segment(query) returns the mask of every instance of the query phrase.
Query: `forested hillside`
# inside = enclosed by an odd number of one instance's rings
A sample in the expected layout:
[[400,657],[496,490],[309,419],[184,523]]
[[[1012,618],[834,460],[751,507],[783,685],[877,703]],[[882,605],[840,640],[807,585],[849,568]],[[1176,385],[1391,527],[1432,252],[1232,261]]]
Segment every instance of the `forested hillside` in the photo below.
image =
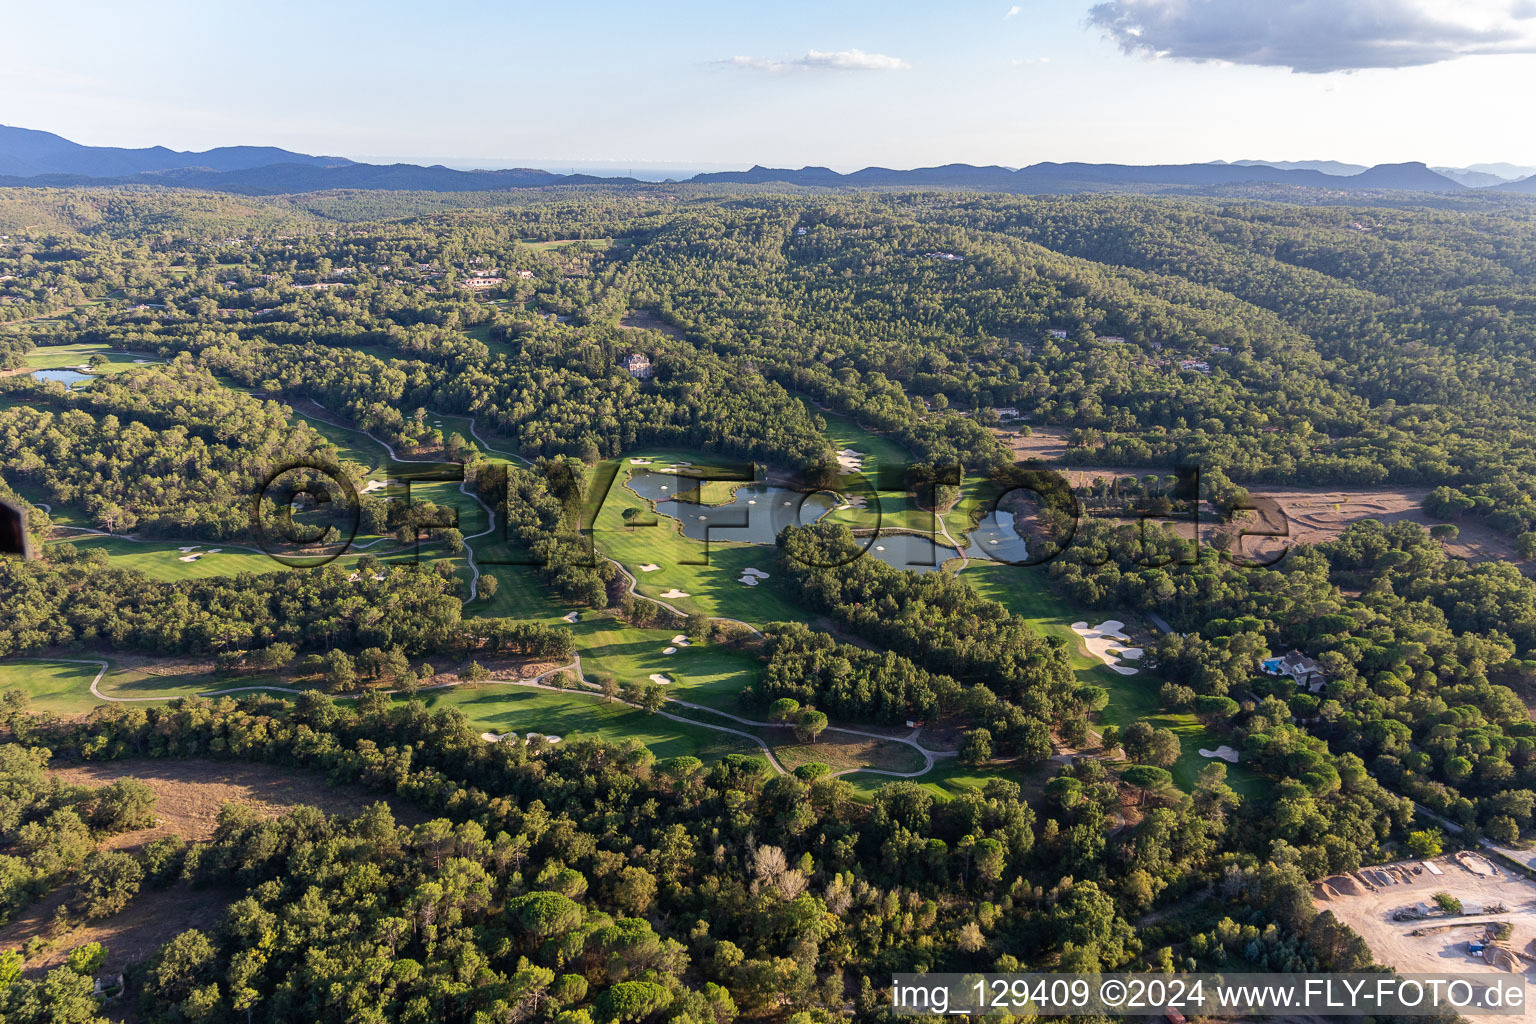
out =
[[[0,206],[0,498],[26,512],[40,558],[0,561],[0,774],[0,1020],[100,1020],[91,980],[112,952],[74,943],[90,924],[194,892],[217,895],[208,923],[123,957],[126,1012],[146,1021],[552,1021],[558,1024],[881,1021],[895,970],[1363,970],[1374,952],[1314,898],[1325,876],[1486,841],[1517,853],[1536,833],[1536,586],[1516,559],[1459,559],[1447,546],[1464,527],[1536,558],[1536,233],[1522,200],[1360,207],[1211,199],[803,192],[673,184],[484,195],[344,193],[245,199],[146,188],[11,191]],[[64,764],[132,759],[263,762],[404,801],[432,820],[405,826],[381,803],[351,818],[303,808],[270,820],[230,807],[202,839],[134,841],[148,814],[142,792],[71,789],[52,773]],[[1241,545],[1253,490],[1285,485],[1339,505],[1361,488],[1411,489],[1412,503],[1256,565]],[[269,559],[271,532],[298,528],[307,563]],[[987,556],[1011,529],[1038,565]],[[902,564],[894,548],[926,542],[931,564]],[[773,514],[773,528],[743,540],[741,522]],[[1185,495],[1176,469],[1194,466],[1204,491]],[[1293,652],[1313,673],[1282,674],[1272,664]],[[266,490],[291,471],[285,511]]]

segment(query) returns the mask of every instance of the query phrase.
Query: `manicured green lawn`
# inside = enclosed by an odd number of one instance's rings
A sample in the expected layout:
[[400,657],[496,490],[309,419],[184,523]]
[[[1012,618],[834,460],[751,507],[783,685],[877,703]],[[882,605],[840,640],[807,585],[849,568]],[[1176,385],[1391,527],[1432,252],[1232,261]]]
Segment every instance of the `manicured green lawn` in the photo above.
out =
[[[597,549],[618,561],[635,576],[640,594],[670,602],[686,612],[739,619],[755,624],[800,617],[798,610],[783,589],[776,563],[776,549],[769,545],[697,541],[683,536],[679,521],[651,510],[650,504],[625,486],[631,468],[627,458],[598,514],[593,534]],[[646,513],[639,521],[656,521],[658,526],[630,526],[621,518],[625,507],[641,507]],[[747,566],[768,572],[770,578],[753,587],[738,582]],[[643,454],[664,465],[672,457],[688,458],[686,454],[648,452]],[[672,590],[681,591],[688,596],[665,596]],[[654,572],[640,569],[647,564],[659,566]],[[693,461],[700,461],[697,453],[692,453]]]
[[[101,550],[110,556],[114,567],[139,570],[154,579],[172,582],[181,580],[234,575],[241,572],[264,573],[288,568],[265,554],[244,549],[223,547],[219,542],[184,541],[150,541],[140,542],[105,536],[68,532],[50,543],[67,542],[84,551]],[[193,562],[182,562],[181,546],[195,546],[201,552],[220,549],[217,554],[205,554]]]
[[109,350],[110,346],[104,343],[75,343],[59,346],[40,346],[27,354],[26,365],[32,369],[54,369],[77,366],[86,363],[92,355],[100,354],[108,361],[101,369],[101,373],[119,371],[135,365],[136,358],[158,361],[157,357],[147,353],[132,354]]
[[614,242],[613,238],[596,238],[594,239],[562,240],[540,241],[528,241],[520,240],[519,244],[541,251],[548,251],[575,245],[583,245],[599,250],[609,248]]
[[13,489],[32,504],[40,506],[49,506],[48,513],[53,524],[58,525],[73,525],[90,527],[94,525],[83,511],[60,503],[50,498],[43,488],[35,484],[22,482],[12,482]]
[[553,593],[536,575],[531,567],[508,565],[483,565],[479,566],[483,581],[488,575],[497,578],[497,591],[489,600],[481,596],[465,607],[465,616],[485,618],[509,618],[543,623],[547,625],[565,625],[563,617],[569,609],[561,605]]
[[[69,543],[84,551],[103,550],[111,557],[113,567],[138,570],[153,579],[166,582],[234,575],[244,572],[259,573],[286,571],[304,571],[304,567],[291,567],[262,552],[240,548],[222,547],[219,542],[196,542],[180,540],[135,541],[119,538],[69,532],[49,544]],[[397,551],[392,541],[386,540],[380,544],[360,551],[343,554],[337,561],[338,565],[351,568],[365,553],[375,552],[386,565],[411,560],[412,552]],[[218,554],[205,554],[193,562],[183,562],[180,547],[194,545],[202,552],[218,549]],[[423,559],[427,558],[431,550],[424,542]],[[359,537],[361,543],[371,538]]]
[[[505,356],[509,358],[514,356],[514,349],[505,342],[494,339],[491,335],[492,325],[488,323],[464,329],[463,333],[469,338],[480,341],[487,346],[493,356]],[[504,310],[508,308],[505,304],[497,303],[498,307]]]
[[295,421],[304,422],[334,446],[340,459],[365,468],[364,480],[385,480],[393,471],[406,468],[405,464],[394,463],[383,446],[374,441],[362,432],[338,426],[319,419],[306,417],[296,412],[290,418]]
[[[249,687],[261,687],[265,684],[293,687],[303,684],[280,682],[276,677],[266,674],[215,675],[204,673],[173,676],[162,676],[131,668],[121,668],[114,666],[107,673],[98,687],[105,695],[122,698],[162,698],[168,700],[177,698],[199,696],[213,691]],[[267,690],[277,696],[292,701],[294,695],[275,690]]]
[[[569,610],[540,580],[532,566],[513,564],[494,564],[494,561],[511,562],[522,558],[522,553],[505,540],[504,524],[498,522],[491,533],[478,537],[472,536],[486,529],[489,519],[487,511],[473,496],[461,493],[459,483],[447,481],[422,481],[410,483],[411,500],[425,500],[457,511],[460,531],[466,536],[465,546],[474,554],[483,579],[489,575],[497,580],[496,593],[488,600],[481,593],[465,607],[465,615],[473,617],[501,617],[542,622],[548,625],[566,625],[562,620]],[[457,565],[456,573],[463,587],[461,596],[466,596],[470,573],[467,557],[450,555],[443,542],[427,531],[421,540],[420,557],[424,563],[447,557]],[[400,557],[407,560],[413,556],[405,552]]]
[[[822,416],[826,423],[825,435],[835,450],[849,449],[863,454],[860,472],[865,480],[849,484],[848,495],[865,498],[865,508],[852,507],[831,512],[825,521],[840,523],[858,529],[875,528],[908,530],[932,534],[942,542],[933,514],[919,508],[910,493],[902,489],[901,475],[916,458],[893,439],[863,427],[850,418],[823,410],[802,398],[810,414]],[[952,536],[963,543],[962,533],[971,527],[970,508],[963,496],[974,494],[981,477],[970,474],[964,482],[962,501],[942,517]],[[878,507],[868,492],[881,487],[890,488],[879,492]]]
[[[75,663],[57,659],[8,659],[0,662],[0,691],[20,689],[28,693],[32,710],[70,715],[86,713],[105,702],[90,693],[90,684],[100,670],[100,665]],[[194,674],[178,676],[157,676],[141,670],[110,666],[97,687],[109,697],[171,699],[195,696],[211,691],[272,683],[272,677],[263,675],[218,676],[208,674]],[[274,695],[291,699],[291,695],[269,689]]]
[[0,660],[0,692],[20,689],[31,697],[30,705],[34,710],[68,714],[81,714],[89,711],[100,702],[88,692],[100,666],[41,660]]
[[[1193,714],[1166,711],[1158,694],[1164,679],[1144,667],[1136,676],[1119,675],[1085,652],[1079,637],[1070,628],[1072,621],[1100,622],[1115,615],[1072,608],[1050,589],[1042,568],[1024,568],[1001,564],[971,564],[961,575],[983,596],[999,601],[1044,634],[1060,636],[1067,641],[1078,681],[1102,687],[1110,693],[1109,705],[1099,715],[1101,722],[1122,727],[1141,718],[1177,733],[1182,754],[1171,770],[1178,785],[1187,790],[1193,786],[1197,774],[1209,761],[1198,754],[1199,747],[1215,748],[1225,741],[1205,727]],[[1240,765],[1228,765],[1228,784],[1241,793],[1255,793],[1262,782],[1255,773]]]
[[[442,424],[441,428],[445,438],[452,433],[457,432],[467,441],[473,444],[484,454],[494,459],[516,463],[522,462],[511,442],[498,437],[495,432],[484,426],[477,427],[472,417],[449,414],[431,413],[428,422]],[[483,444],[475,439],[475,431],[485,440]]]
[[802,399],[808,412],[814,416],[821,416],[827,424],[824,433],[835,450],[851,449],[864,455],[860,471],[874,481],[882,467],[899,474],[914,457],[895,440],[861,426],[851,418],[821,409],[806,399]]
[[[613,617],[583,611],[580,621],[571,625],[582,660],[584,674],[594,683],[602,675],[612,675],[619,683],[632,682],[648,685],[652,674],[662,674],[673,681],[663,688],[668,696],[743,715],[735,697],[743,687],[757,679],[759,664],[753,656],[715,644],[693,644],[679,647],[671,642],[677,631],[668,629],[642,629],[625,626]],[[670,646],[678,647],[672,655],[662,653]]]
[[596,735],[609,741],[637,740],[651,749],[659,759],[687,754],[711,761],[732,753],[761,753],[761,749],[749,741],[700,726],[678,722],[618,703],[605,703],[601,697],[575,693],[558,693],[506,684],[488,684],[478,689],[456,688],[440,691],[427,691],[420,696],[430,708],[453,707],[463,712],[476,727],[488,732],[525,734],[531,730],[568,739],[579,734]]

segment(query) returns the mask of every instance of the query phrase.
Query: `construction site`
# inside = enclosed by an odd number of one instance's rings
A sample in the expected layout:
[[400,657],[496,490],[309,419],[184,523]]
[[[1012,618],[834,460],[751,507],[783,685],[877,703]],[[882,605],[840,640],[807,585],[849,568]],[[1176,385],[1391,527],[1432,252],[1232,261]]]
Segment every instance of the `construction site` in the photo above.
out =
[[1536,881],[1477,854],[1465,851],[1443,857],[1368,867],[1326,878],[1313,886],[1318,909],[1329,911],[1359,934],[1371,948],[1377,962],[1403,973],[1494,972],[1530,974],[1536,966]]

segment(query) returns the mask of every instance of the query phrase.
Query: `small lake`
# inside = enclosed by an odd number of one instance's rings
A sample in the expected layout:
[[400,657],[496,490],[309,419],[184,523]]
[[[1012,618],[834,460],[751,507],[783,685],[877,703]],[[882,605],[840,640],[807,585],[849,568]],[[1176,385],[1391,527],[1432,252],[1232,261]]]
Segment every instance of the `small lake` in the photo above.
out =
[[[940,567],[944,561],[958,556],[955,549],[943,542],[942,538],[934,538],[924,534],[896,533],[886,533],[874,538],[865,551],[865,557],[873,557],[897,569],[922,573],[934,571]],[[860,543],[868,543],[870,538],[861,536]]]
[[[956,550],[945,542],[942,537],[923,534],[889,533],[879,537],[866,549],[866,557],[874,557],[895,568],[922,573],[934,571],[944,562],[957,556]],[[1028,558],[1026,543],[1013,529],[1013,514],[1003,511],[987,515],[969,535],[965,553],[972,561],[989,562],[1025,562]]]
[[93,376],[76,370],[75,369],[45,369],[33,371],[30,375],[35,379],[42,381],[57,381],[63,383],[66,388],[73,388],[77,383],[93,380]]
[[1026,562],[1029,557],[1025,540],[1014,530],[1014,517],[1012,513],[999,510],[987,515],[976,528],[971,531],[966,553],[971,559],[1016,563]]
[[[682,521],[684,535],[690,539],[773,544],[784,526],[812,524],[837,506],[836,496],[827,492],[805,493],[761,482],[741,483],[735,489],[732,502],[708,505],[678,499],[678,493],[689,494],[699,485],[697,479],[660,470],[633,466],[625,486],[635,494],[656,504],[657,512]],[[859,537],[866,554],[898,569],[930,573],[958,553],[942,539],[914,533],[889,532],[875,538]],[[999,511],[989,514],[970,534],[965,552],[973,560],[1022,562],[1029,558],[1025,542],[1014,530],[1012,513]]]
[[658,512],[682,521],[684,535],[689,539],[774,544],[778,534],[785,526],[810,524],[820,518],[837,505],[836,495],[825,492],[804,493],[760,482],[743,483],[737,486],[729,503],[706,505],[678,499],[676,495],[693,491],[699,484],[695,478],[635,467],[626,485],[633,493],[656,503]]

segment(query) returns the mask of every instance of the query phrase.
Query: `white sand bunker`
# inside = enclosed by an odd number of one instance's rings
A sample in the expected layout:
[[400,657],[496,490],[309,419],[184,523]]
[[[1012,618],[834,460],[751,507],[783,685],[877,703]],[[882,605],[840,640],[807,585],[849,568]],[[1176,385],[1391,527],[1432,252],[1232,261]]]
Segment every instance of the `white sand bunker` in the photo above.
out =
[[769,574],[752,567],[748,567],[743,570],[738,582],[751,587],[756,587],[761,580],[769,579]]
[[484,732],[480,734],[480,738],[487,742],[495,743],[507,738],[507,736],[516,734],[499,734],[488,732]]
[[750,505],[754,505],[757,503],[756,499],[749,499],[747,503]]
[[639,569],[643,572],[651,572],[658,571],[660,567],[653,563],[647,563],[639,566]]
[[562,620],[570,623],[574,623],[578,621],[578,612],[572,611],[563,616],[562,615]]
[[861,471],[862,463],[865,456],[856,450],[845,448],[837,452],[837,458],[839,465],[844,471],[852,472]]
[[1211,758],[1219,758],[1231,763],[1237,763],[1239,759],[1239,752],[1227,745],[1221,745],[1215,751],[1204,748],[1200,748],[1198,752],[1202,757]]
[[181,552],[186,553],[198,550],[201,545],[192,545],[178,548]]
[[651,465],[651,460],[647,458],[632,458],[628,461],[631,465],[644,466]]
[[689,592],[682,591],[676,588],[672,588],[662,593],[661,597],[670,599],[675,598],[685,598],[690,596]]
[[676,653],[678,649],[676,646],[668,646],[664,648],[662,653],[665,655],[670,655]]
[[368,480],[360,493],[363,494],[368,494],[378,490],[383,490],[387,485],[386,481],[372,480]]
[[528,732],[524,738],[530,741],[541,736],[546,743],[554,744],[560,743],[562,739],[559,735],[547,734],[543,734],[536,732]]
[[690,646],[690,642],[686,635],[681,633],[676,635],[671,639],[670,643],[680,646]]
[[1130,640],[1122,631],[1125,625],[1122,621],[1110,619],[1090,628],[1085,621],[1075,622],[1071,627],[1083,640],[1090,653],[1101,660],[1110,669],[1122,675],[1133,675],[1138,673],[1138,669],[1118,664],[1121,657],[1131,660],[1141,659],[1143,652],[1141,648],[1128,648],[1121,646]]
[[142,365],[152,363],[157,361],[154,360],[138,358],[133,360],[133,363]]
[[667,685],[671,683],[672,679],[665,675],[658,673],[652,673],[649,677],[652,682],[661,685]]

